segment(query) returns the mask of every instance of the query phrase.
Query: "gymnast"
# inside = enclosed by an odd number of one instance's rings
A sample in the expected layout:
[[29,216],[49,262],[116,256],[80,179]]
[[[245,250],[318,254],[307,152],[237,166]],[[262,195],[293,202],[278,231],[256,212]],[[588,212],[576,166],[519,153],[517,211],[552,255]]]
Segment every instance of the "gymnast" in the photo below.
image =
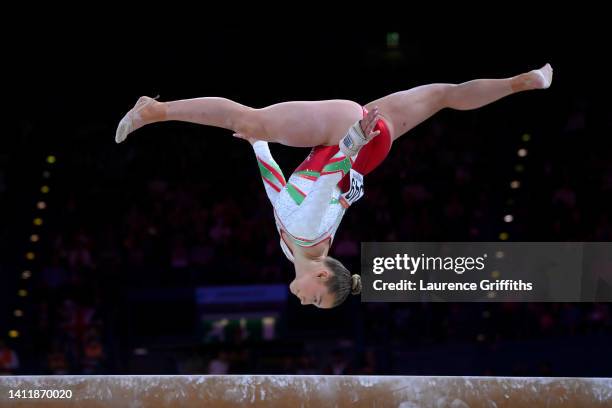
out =
[[[295,267],[295,278],[290,285],[290,290],[305,305],[314,305],[320,308],[330,308],[340,305],[351,294],[359,294],[361,290],[360,276],[349,272],[339,261],[328,255],[336,231],[347,208],[364,194],[363,177],[379,165],[387,155],[393,142],[416,126],[444,108],[463,110],[476,109],[518,92],[548,88],[552,80],[552,67],[548,63],[541,68],[504,79],[479,79],[459,84],[438,83],[425,85],[387,95],[364,106],[349,100],[301,101],[284,102],[259,109],[252,108],[224,98],[210,97],[163,102],[147,97],[141,97],[134,106],[121,120],[116,131],[115,141],[120,144],[134,131],[148,124],[165,121],[181,121],[223,128],[233,131],[234,136],[250,142],[255,153],[266,192],[272,204],[282,250]],[[287,180],[270,154],[269,141],[295,147],[312,147],[310,154]]]

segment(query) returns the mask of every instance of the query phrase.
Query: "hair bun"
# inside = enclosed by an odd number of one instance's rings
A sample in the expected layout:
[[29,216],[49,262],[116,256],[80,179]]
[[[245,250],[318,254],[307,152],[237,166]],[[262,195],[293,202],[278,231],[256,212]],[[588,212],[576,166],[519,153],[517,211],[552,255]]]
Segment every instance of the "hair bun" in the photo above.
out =
[[362,287],[361,279],[360,275],[356,274],[353,274],[351,278],[351,294],[353,295],[357,295],[361,293]]

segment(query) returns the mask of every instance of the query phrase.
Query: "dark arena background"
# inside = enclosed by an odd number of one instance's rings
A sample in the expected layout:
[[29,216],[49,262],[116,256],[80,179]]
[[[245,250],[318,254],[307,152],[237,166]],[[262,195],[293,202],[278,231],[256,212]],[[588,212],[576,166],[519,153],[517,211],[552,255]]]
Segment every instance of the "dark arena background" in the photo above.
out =
[[[330,251],[353,271],[360,271],[360,242],[539,241],[612,241],[612,127],[607,32],[572,25],[553,31],[537,26],[452,29],[442,34],[433,28],[413,28],[406,22],[337,29],[243,29],[198,27],[168,30],[138,27],[110,36],[85,28],[64,33],[52,30],[8,44],[0,160],[0,371],[1,406],[126,406],[139,400],[144,406],[240,406],[246,403],[276,406],[483,406],[612,406],[612,306],[608,303],[362,303],[357,295],[331,311],[301,306],[288,289],[294,269],[281,250],[272,212],[250,146],[225,130],[177,122],[155,124],[136,131],[123,145],[113,142],[117,123],[141,95],[159,96],[161,101],[219,95],[256,108],[289,100],[351,99],[363,104],[387,94],[424,84],[510,76],[552,63],[555,76],[550,90],[517,94],[475,111],[444,110],[395,142],[386,161],[365,179],[365,196],[347,212]],[[9,399],[9,390],[72,389],[73,398],[61,400]],[[287,175],[306,157],[308,149],[274,145],[271,150]]]

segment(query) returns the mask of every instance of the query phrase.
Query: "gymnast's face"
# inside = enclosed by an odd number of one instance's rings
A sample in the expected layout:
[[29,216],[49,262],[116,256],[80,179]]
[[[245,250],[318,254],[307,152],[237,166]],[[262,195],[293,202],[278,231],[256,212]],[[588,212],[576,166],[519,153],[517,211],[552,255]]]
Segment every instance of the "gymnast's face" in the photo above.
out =
[[314,305],[320,308],[331,308],[333,304],[333,297],[328,291],[326,283],[330,273],[322,269],[321,271],[306,273],[302,274],[294,279],[289,286],[291,293],[298,297],[302,305]]

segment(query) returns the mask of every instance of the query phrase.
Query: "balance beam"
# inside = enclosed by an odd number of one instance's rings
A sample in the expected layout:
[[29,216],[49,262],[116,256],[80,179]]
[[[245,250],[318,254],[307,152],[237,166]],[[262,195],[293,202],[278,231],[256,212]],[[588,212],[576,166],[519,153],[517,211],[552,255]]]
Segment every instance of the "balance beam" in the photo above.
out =
[[[442,408],[563,407],[612,407],[612,379],[566,378],[464,377],[356,376],[298,376],[276,375],[196,375],[192,376],[22,376],[0,377],[0,407],[76,407],[85,408],[118,407],[339,407],[396,407],[405,408],[428,407]],[[44,390],[59,391],[72,391],[71,399],[32,398],[37,389],[41,394]],[[9,398],[19,392],[22,398]]]

